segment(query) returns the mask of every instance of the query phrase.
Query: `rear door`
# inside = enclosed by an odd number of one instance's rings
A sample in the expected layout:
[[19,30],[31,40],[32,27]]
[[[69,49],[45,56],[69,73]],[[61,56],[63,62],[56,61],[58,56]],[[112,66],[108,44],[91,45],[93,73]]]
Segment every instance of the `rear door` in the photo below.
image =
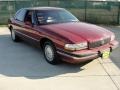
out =
[[16,32],[16,34],[20,35],[18,34],[23,33],[24,27],[24,18],[27,11],[26,9],[19,9],[21,10],[17,11],[17,13],[16,13],[12,22],[13,25],[12,25]]

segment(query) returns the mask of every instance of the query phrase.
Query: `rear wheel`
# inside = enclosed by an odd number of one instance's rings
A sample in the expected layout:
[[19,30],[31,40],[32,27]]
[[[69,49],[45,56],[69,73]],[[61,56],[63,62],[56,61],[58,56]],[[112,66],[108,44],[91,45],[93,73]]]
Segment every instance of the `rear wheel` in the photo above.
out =
[[57,56],[58,56],[56,52],[55,46],[51,43],[53,42],[48,41],[44,43],[44,55],[47,62],[51,64],[55,65],[60,63],[60,61]]
[[13,29],[11,29],[11,37],[14,42],[18,42],[20,40],[18,36],[15,34],[15,30]]

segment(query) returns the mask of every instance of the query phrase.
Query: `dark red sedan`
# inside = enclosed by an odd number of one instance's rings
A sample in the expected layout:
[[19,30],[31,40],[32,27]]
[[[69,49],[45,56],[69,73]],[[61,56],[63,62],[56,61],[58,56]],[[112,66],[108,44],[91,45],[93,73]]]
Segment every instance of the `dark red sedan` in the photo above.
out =
[[114,49],[118,46],[118,42],[115,39],[115,35],[111,32],[110,31],[98,26],[86,23],[81,22],[74,16],[69,12],[66,10],[62,8],[48,7],[39,7],[35,8],[23,8],[18,11],[17,12],[13,18],[10,18],[9,23],[8,25],[11,33],[11,37],[14,42],[18,41],[21,39],[22,39],[29,42],[33,44],[41,47],[44,53],[45,58],[49,64],[57,64],[61,61],[59,60],[63,60],[70,63],[79,63],[81,62],[95,59],[99,57],[104,58],[109,58],[109,56],[113,49]]

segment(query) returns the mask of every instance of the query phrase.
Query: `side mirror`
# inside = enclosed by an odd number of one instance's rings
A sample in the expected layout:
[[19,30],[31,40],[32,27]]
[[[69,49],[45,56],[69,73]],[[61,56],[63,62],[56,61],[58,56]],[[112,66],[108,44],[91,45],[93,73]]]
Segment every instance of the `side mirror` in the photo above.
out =
[[25,21],[25,24],[31,26],[33,26],[31,22],[27,21]]

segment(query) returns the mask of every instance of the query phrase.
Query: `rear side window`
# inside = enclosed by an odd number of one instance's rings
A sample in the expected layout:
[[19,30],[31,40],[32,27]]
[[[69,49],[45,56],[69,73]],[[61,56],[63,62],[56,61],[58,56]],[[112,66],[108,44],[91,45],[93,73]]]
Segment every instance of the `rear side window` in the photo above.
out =
[[20,9],[20,10],[16,12],[15,17],[15,19],[20,21],[24,21],[25,13],[26,15],[26,10],[24,9]]

